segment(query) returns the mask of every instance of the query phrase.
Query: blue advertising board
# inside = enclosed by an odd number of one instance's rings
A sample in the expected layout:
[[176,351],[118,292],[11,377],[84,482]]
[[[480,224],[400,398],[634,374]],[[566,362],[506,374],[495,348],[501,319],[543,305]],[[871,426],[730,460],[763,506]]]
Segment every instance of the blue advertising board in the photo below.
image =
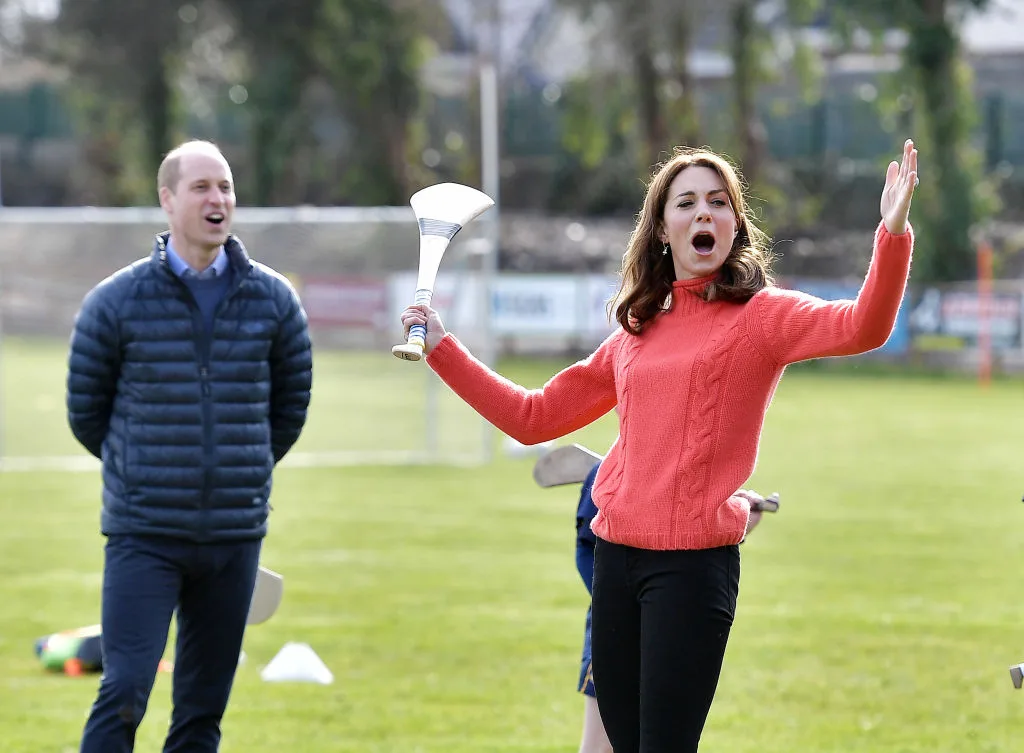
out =
[[[857,283],[823,279],[801,278],[787,278],[779,282],[781,286],[806,293],[827,300],[851,300],[856,299],[862,283]],[[910,341],[908,296],[905,295],[898,314],[894,329],[884,346],[872,352],[868,355],[903,355],[910,349]]]

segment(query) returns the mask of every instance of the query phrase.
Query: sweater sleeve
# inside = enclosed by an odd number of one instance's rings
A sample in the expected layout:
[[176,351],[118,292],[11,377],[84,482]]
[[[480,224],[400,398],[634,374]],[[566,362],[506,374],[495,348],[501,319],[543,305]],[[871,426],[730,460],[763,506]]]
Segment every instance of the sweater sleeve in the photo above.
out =
[[893,235],[880,223],[875,233],[872,258],[867,275],[856,300],[826,301],[802,292],[775,288],[765,289],[751,299],[747,323],[749,332],[762,351],[780,365],[816,358],[859,354],[881,347],[891,335],[903,297],[909,273],[913,241],[912,228],[902,235]]
[[542,388],[529,390],[503,377],[472,356],[452,334],[446,335],[427,357],[427,363],[449,387],[494,426],[523,444],[531,445],[558,438],[587,425],[604,415],[615,406],[614,355],[623,330],[618,330],[606,339],[591,356],[564,369],[553,377]]

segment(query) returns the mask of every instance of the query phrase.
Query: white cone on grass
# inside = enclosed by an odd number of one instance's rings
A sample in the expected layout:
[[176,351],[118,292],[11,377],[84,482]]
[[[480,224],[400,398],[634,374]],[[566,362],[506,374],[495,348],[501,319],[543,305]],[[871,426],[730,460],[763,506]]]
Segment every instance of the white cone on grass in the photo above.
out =
[[333,683],[333,675],[320,658],[308,644],[287,642],[261,673],[262,680],[269,682],[309,682],[327,685]]

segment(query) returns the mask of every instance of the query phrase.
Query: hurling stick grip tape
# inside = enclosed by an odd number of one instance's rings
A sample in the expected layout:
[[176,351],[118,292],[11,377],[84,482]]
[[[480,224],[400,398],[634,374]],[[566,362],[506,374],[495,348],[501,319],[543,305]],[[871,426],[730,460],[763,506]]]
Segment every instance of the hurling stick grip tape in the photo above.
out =
[[[405,344],[394,346],[392,351],[395,356],[405,360],[416,361],[421,360],[425,348],[426,330],[426,325],[415,324],[411,326]],[[432,290],[426,289],[418,289],[414,296],[413,305],[422,305],[429,306],[432,298]]]
[[[417,324],[411,326],[407,342],[409,344],[416,344],[421,350],[425,347],[426,329],[426,325]],[[418,305],[429,306],[432,298],[432,291],[428,289],[421,289],[416,291],[414,298],[413,305]]]
[[445,238],[450,241],[460,231],[462,226],[460,224],[446,221],[426,218],[422,218],[418,221],[420,236],[435,235]]

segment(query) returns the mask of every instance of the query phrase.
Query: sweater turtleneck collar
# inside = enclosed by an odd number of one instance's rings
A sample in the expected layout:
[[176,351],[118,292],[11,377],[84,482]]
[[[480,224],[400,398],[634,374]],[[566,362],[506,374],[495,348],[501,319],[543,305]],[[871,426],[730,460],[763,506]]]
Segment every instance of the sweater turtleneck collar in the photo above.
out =
[[680,312],[690,312],[699,310],[707,303],[701,294],[707,286],[718,278],[718,272],[702,277],[674,281],[672,287],[672,304],[671,309]]

